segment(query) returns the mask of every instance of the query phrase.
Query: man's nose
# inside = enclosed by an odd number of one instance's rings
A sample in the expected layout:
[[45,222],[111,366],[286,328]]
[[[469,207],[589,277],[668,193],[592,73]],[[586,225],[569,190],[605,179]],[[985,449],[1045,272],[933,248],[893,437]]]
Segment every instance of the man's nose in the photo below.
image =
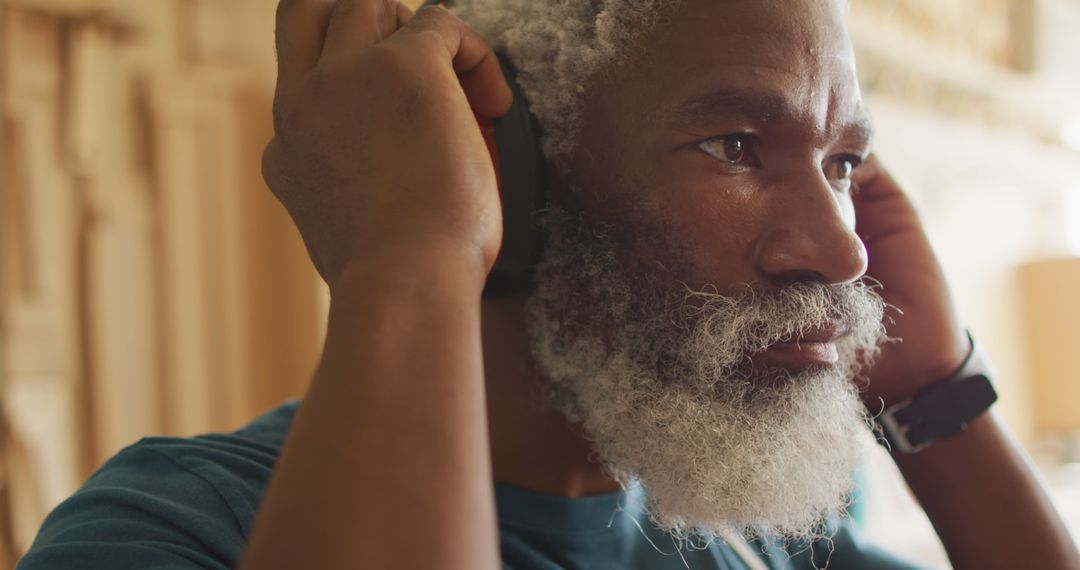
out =
[[867,269],[867,254],[865,246],[854,232],[854,210],[850,199],[832,186],[818,169],[814,174],[801,176],[781,188],[775,189],[772,222],[756,244],[755,254],[758,267],[769,279],[786,283],[801,281],[813,281],[833,284],[851,282],[861,277]]

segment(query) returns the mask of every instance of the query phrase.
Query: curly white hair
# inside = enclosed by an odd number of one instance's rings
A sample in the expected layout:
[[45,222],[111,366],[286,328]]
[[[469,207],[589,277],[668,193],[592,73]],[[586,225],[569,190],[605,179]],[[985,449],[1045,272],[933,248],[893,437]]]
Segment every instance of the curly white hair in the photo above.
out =
[[450,5],[451,10],[483,36],[494,49],[504,54],[518,70],[517,81],[541,126],[544,153],[549,160],[557,161],[571,153],[581,116],[580,107],[589,81],[628,54],[634,53],[642,36],[657,20],[662,10],[673,5],[676,0],[457,0]]

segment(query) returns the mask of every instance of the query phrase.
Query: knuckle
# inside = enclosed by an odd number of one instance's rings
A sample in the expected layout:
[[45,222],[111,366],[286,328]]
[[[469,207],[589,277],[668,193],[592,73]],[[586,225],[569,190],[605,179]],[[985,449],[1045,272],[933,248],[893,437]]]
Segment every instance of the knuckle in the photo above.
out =
[[277,182],[280,157],[279,158],[280,151],[277,145],[276,139],[272,138],[268,143],[264,149],[261,158],[261,173],[263,178],[271,192],[277,195]]
[[286,103],[284,102],[284,98],[280,93],[276,93],[274,97],[271,110],[272,112],[273,122],[275,131],[280,131],[284,129],[286,125]]
[[260,167],[261,174],[266,186],[270,191],[290,212],[296,204],[296,197],[303,186],[299,183],[301,179],[294,170],[295,162],[287,150],[283,148],[282,142],[278,137],[274,137],[266,145],[261,156]]
[[364,74],[377,81],[393,86],[399,86],[414,83],[417,79],[418,72],[421,66],[421,61],[417,53],[411,53],[407,50],[398,49],[385,45],[380,45],[371,49],[365,65]]
[[353,11],[357,9],[356,4],[351,0],[337,0],[332,8],[333,15],[330,19],[327,25],[327,34],[333,33],[343,32],[348,22]]
[[466,24],[456,16],[443,7],[435,5],[422,10],[406,25],[410,30],[418,34],[428,32],[441,39],[441,34],[440,29],[444,31],[448,30],[464,28]]
[[442,5],[436,4],[427,7],[419,11],[413,20],[417,26],[438,25],[442,25],[451,24],[460,20]]
[[396,33],[398,26],[397,27],[398,0],[380,0],[376,5],[376,22],[378,23],[379,37],[380,41]]
[[434,55],[446,55],[446,47],[441,33],[432,28],[423,28],[414,32],[414,40],[417,44],[419,49],[422,49],[424,54],[429,56]]

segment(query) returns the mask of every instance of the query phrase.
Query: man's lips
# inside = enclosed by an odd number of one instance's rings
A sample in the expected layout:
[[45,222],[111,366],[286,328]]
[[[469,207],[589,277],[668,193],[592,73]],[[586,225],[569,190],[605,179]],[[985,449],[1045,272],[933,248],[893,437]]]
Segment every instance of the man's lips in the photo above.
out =
[[795,339],[789,341],[777,342],[771,345],[761,352],[754,356],[754,360],[769,366],[795,370],[802,369],[815,365],[833,365],[839,360],[839,356],[835,341],[848,333],[847,328],[841,325],[835,324],[806,330]]
[[801,333],[796,340],[790,341],[792,343],[798,342],[805,343],[832,343],[848,333],[847,327],[839,323],[835,323],[829,325],[811,328]]

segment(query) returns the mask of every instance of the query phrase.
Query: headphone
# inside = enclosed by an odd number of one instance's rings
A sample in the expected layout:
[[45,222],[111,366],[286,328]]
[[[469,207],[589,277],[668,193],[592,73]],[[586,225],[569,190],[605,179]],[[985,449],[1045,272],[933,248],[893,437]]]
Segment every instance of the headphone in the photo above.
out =
[[[486,279],[482,298],[493,299],[529,289],[533,286],[533,269],[540,259],[543,249],[545,238],[538,225],[538,215],[548,207],[547,200],[548,177],[546,164],[541,149],[539,124],[528,108],[523,93],[515,80],[518,73],[503,53],[496,52],[500,67],[513,95],[512,106],[504,116],[494,120],[494,142],[490,138],[490,129],[485,129],[485,137],[495,168],[502,207],[504,229],[501,248],[493,268]],[[419,9],[447,1],[426,0]]]

